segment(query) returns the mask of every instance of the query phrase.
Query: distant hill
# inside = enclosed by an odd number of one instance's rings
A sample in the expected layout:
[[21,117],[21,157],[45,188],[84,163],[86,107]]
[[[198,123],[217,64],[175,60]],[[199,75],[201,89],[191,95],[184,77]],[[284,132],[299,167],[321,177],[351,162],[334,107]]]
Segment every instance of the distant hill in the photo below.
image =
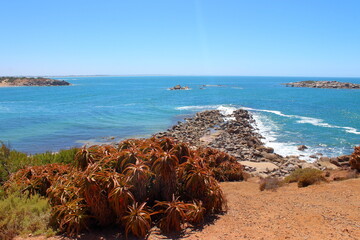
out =
[[0,87],[6,87],[25,86],[66,86],[71,85],[70,83],[63,80],[58,80],[46,78],[39,77],[37,78],[17,77],[0,77]]

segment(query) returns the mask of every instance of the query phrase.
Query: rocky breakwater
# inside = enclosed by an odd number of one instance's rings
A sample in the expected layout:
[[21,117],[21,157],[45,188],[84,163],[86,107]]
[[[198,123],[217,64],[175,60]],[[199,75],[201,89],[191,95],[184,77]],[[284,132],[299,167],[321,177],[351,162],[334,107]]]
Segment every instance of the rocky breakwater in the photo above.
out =
[[46,78],[40,78],[42,77],[37,78],[17,77],[0,77],[0,87],[8,87],[27,86],[66,86],[71,85],[70,83],[63,80],[58,80]]
[[298,82],[295,82],[282,84],[290,87],[298,87],[317,88],[323,88],[342,89],[360,89],[360,84],[349,83],[334,81],[302,81]]
[[298,168],[303,168],[308,167],[321,168],[317,165],[300,160],[298,156],[290,156],[284,157],[276,154],[272,148],[266,147],[262,141],[263,137],[257,132],[255,121],[250,113],[242,109],[234,111],[231,115],[224,115],[221,111],[215,110],[200,112],[191,118],[186,118],[184,122],[181,122],[166,131],[154,135],[157,137],[161,137],[165,136],[173,138],[179,141],[186,142],[195,147],[211,147],[228,153],[236,157],[239,162],[245,167],[245,170],[255,175],[264,177],[269,176],[275,176],[279,177],[288,175],[289,173]]

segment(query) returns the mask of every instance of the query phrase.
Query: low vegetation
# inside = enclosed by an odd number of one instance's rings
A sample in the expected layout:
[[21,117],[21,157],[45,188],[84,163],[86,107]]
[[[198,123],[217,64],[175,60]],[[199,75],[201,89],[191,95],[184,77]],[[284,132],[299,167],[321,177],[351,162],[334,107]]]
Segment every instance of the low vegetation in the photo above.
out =
[[260,185],[259,187],[260,191],[269,190],[276,191],[276,189],[277,189],[283,185],[283,183],[279,178],[273,177],[265,177],[267,178],[262,178],[260,181]]
[[0,197],[0,239],[5,240],[9,240],[18,235],[27,235],[29,234],[36,235],[40,234],[48,236],[54,235],[55,233],[51,227],[49,227],[51,208],[47,200],[37,194],[35,194],[29,197],[17,192],[8,195]]
[[309,168],[305,168],[303,169],[297,169],[284,179],[284,182],[289,183],[296,182],[298,183],[298,187],[306,187],[313,184],[318,183],[322,181],[325,181],[325,179],[323,171],[317,169]]
[[107,145],[100,146],[96,145],[79,150],[75,157],[75,165],[54,163],[50,164],[26,167],[11,175],[10,179],[4,184],[7,194],[14,192],[20,187],[22,193],[31,196],[39,195],[47,198],[51,206],[51,224],[59,230],[73,236],[93,226],[106,226],[117,225],[127,234],[132,234],[138,237],[145,237],[153,225],[157,225],[164,232],[179,231],[183,229],[186,223],[195,225],[201,223],[206,215],[226,211],[226,201],[217,181],[234,181],[243,179],[242,167],[235,158],[225,153],[209,148],[193,150],[187,145],[182,143],[177,143],[168,138],[132,139],[124,141],[115,146]]
[[8,179],[11,174],[16,172],[19,170],[29,166],[36,166],[55,163],[72,164],[74,163],[74,159],[75,155],[79,149],[74,148],[67,150],[61,150],[57,153],[48,152],[34,155],[29,155],[19,152],[15,150],[11,150],[9,146],[1,142],[0,143],[0,185],[4,183]]

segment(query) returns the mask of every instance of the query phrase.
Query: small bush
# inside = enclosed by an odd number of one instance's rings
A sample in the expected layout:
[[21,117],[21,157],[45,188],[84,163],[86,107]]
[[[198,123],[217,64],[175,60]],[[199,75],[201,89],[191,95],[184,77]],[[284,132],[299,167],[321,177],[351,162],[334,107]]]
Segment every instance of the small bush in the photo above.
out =
[[280,187],[282,184],[282,183],[278,178],[274,177],[267,177],[260,180],[260,185],[259,187],[260,191],[269,190],[276,191],[276,189]]
[[50,236],[56,234],[48,225],[50,217],[50,213],[51,209],[49,204],[47,200],[42,198],[38,195],[34,195],[29,198],[27,196],[17,193],[13,193],[13,194],[0,198],[0,239],[6,240],[14,237],[18,235],[32,234],[33,235],[45,235]]
[[74,148],[66,150],[61,150],[57,153],[53,153],[49,152],[32,155],[28,156],[27,154],[19,152],[15,150],[11,150],[10,146],[7,145],[0,141],[0,185],[1,185],[8,180],[11,174],[16,172],[21,169],[31,166],[36,166],[55,163],[74,164],[74,159],[78,149]]
[[350,162],[349,162],[352,169],[357,170],[359,173],[360,171],[360,146],[354,148],[354,152],[352,153],[350,158]]
[[325,180],[324,175],[323,177],[323,172],[317,169],[309,168],[305,168],[303,169],[297,169],[288,176],[285,178],[284,182],[290,183],[293,182],[298,182],[298,187],[305,187],[316,183]]

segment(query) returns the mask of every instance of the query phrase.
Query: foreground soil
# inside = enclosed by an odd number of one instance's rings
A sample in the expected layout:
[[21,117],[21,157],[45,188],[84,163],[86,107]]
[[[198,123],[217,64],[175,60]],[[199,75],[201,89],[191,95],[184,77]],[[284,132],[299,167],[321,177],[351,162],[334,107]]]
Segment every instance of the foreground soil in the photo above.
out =
[[[338,182],[324,183],[299,189],[295,183],[280,188],[276,191],[259,191],[258,179],[253,178],[246,182],[230,182],[222,183],[221,186],[227,197],[229,210],[226,214],[218,216],[200,229],[189,229],[180,235],[167,236],[161,235],[154,229],[148,239],[224,239],[228,240],[247,239],[323,239],[360,239],[360,179],[352,179]],[[122,236],[110,231],[105,231],[85,235],[80,239],[122,239]],[[57,237],[52,239],[57,240],[65,238]],[[33,240],[42,238],[27,238]]]

